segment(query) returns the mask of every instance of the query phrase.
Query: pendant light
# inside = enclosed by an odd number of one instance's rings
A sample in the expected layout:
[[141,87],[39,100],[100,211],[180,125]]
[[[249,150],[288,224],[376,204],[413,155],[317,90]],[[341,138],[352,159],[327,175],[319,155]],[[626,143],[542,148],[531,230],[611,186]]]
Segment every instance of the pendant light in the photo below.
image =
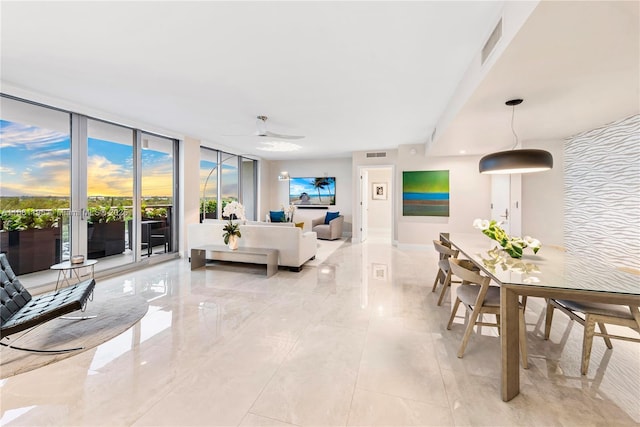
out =
[[518,138],[513,126],[515,107],[524,101],[521,99],[514,99],[506,102],[505,104],[512,107],[511,129],[516,141],[512,150],[493,153],[482,157],[479,163],[479,172],[483,174],[502,174],[525,173],[538,172],[548,170],[553,167],[553,157],[548,151],[537,149],[514,149],[518,144]]

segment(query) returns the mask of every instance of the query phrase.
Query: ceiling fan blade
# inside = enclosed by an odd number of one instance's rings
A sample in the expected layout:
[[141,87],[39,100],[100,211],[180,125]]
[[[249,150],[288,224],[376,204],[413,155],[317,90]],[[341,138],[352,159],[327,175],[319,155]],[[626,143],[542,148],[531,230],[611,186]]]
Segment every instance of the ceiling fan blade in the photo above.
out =
[[305,138],[303,137],[305,136],[291,135],[286,135],[274,133],[269,131],[265,131],[265,132],[259,135],[259,136],[280,139],[288,139],[292,140]]

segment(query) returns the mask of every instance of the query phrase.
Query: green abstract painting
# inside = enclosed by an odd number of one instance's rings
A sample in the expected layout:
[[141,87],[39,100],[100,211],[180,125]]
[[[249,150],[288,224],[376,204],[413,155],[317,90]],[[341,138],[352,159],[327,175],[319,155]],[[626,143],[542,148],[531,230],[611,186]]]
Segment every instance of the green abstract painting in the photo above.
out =
[[407,171],[403,172],[403,216],[449,216],[449,170],[441,170],[439,171]]

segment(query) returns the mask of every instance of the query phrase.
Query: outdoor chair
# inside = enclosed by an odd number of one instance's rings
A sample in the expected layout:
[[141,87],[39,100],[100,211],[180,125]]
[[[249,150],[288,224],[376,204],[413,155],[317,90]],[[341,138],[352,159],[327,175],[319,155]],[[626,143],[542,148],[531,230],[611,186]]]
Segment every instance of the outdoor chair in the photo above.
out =
[[[78,350],[82,348],[75,348],[54,350],[32,349],[18,347],[13,344],[35,328],[47,322],[78,310],[84,311],[87,303],[92,297],[95,284],[94,279],[89,279],[67,287],[33,297],[23,286],[11,268],[5,254],[0,254],[0,278],[2,282],[0,293],[1,306],[0,345],[20,350],[42,353],[60,353]],[[10,336],[23,331],[27,331],[9,344]],[[68,319],[81,320],[91,317],[76,317]]]

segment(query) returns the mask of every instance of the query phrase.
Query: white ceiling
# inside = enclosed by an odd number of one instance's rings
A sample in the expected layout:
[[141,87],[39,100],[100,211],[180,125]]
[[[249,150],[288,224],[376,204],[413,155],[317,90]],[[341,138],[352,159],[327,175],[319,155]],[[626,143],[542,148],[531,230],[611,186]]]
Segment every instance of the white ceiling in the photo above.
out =
[[529,146],[535,145],[535,140],[561,140],[568,137],[632,115],[640,113],[640,2],[634,1],[557,2],[545,1],[538,6],[481,83],[429,150],[430,155],[456,154],[463,150],[468,154],[485,154],[489,152],[510,149],[515,144],[511,127],[512,107],[505,106],[505,101],[520,97],[525,101],[515,109],[514,128],[520,141]]
[[[4,93],[22,89],[105,113],[105,118],[118,117],[133,125],[145,124],[230,149],[239,154],[252,154],[269,159],[283,159],[349,156],[352,151],[390,149],[402,144],[425,143],[450,101],[466,71],[500,17],[504,2],[1,2],[1,75]],[[546,2],[540,5],[459,113],[432,146],[432,154],[457,154],[461,148],[479,153],[511,145],[510,112],[502,103],[513,96],[525,97],[525,102],[516,112],[516,127],[522,139],[562,137],[628,115],[630,102],[638,109],[639,20],[637,2]],[[268,131],[307,136],[295,142],[303,147],[292,153],[258,151],[258,138],[223,136],[254,133],[256,115],[268,115]]]

